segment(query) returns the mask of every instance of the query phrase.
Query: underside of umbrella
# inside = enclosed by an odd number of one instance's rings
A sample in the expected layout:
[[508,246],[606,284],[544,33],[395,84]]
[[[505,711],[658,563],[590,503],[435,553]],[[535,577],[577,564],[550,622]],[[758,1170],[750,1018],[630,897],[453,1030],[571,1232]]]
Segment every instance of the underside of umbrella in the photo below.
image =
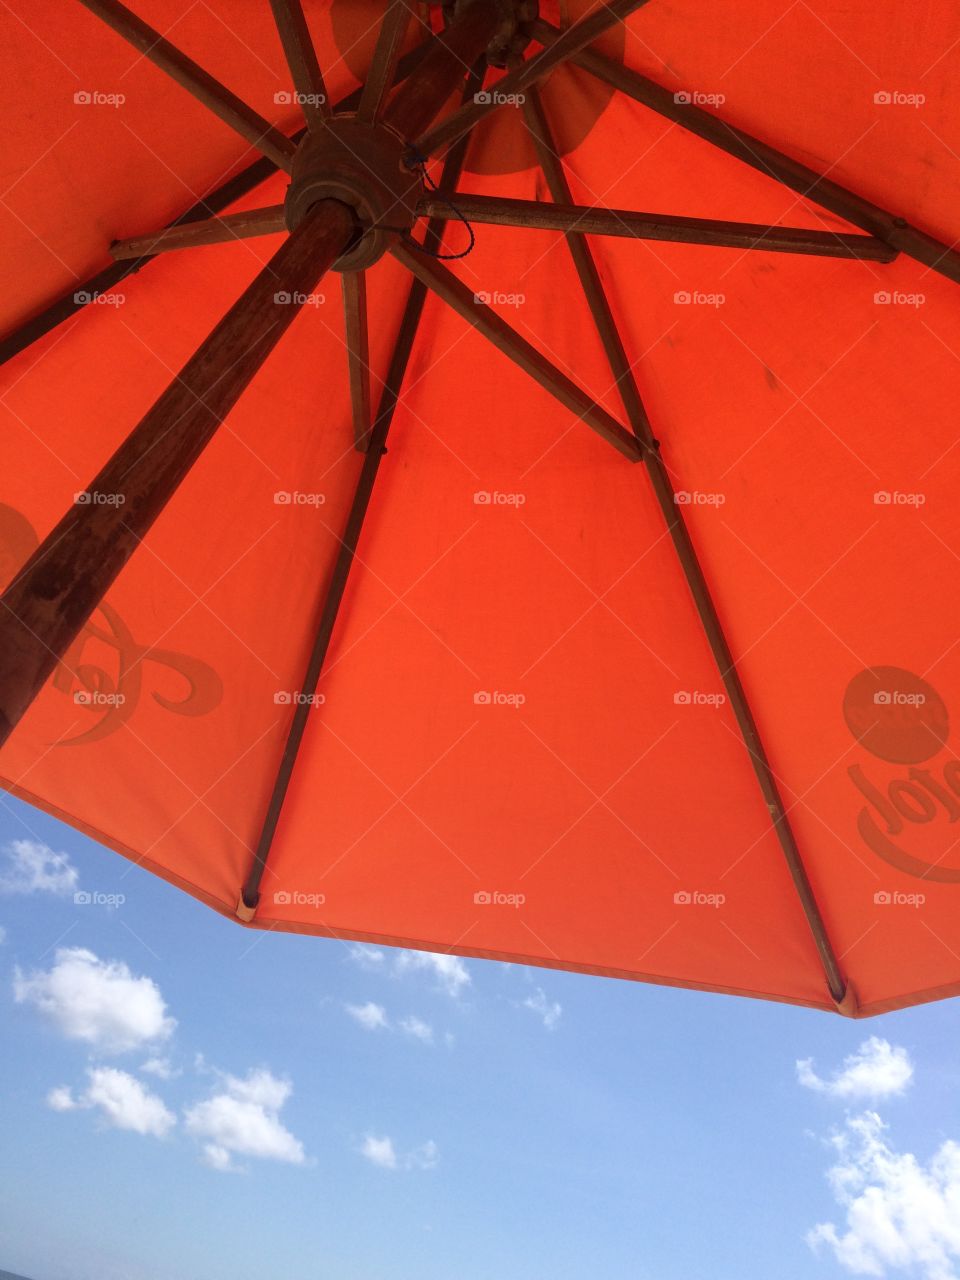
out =
[[955,249],[960,121],[946,93],[960,58],[960,16],[947,4],[801,6],[751,0],[732,15],[644,0],[599,5],[470,0],[443,7],[404,0],[237,6],[84,0],[8,24],[2,46],[6,149],[0,391],[8,464],[0,481],[2,785],[250,927],[408,946],[775,999],[862,1016],[959,992],[960,764],[949,739],[960,674],[955,596],[960,254]]

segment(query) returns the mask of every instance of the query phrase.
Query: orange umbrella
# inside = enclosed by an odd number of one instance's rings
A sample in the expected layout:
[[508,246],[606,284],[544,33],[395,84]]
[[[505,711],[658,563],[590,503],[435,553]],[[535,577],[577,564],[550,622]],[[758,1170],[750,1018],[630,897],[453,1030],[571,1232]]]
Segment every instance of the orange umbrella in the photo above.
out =
[[960,335],[956,214],[960,121],[946,92],[960,60],[960,15],[954,5],[821,1],[816,7],[747,0],[719,22],[715,8],[627,0],[601,5],[464,0],[443,9],[406,0],[252,4],[85,0],[7,17],[0,49],[6,130],[2,396],[6,449],[0,524],[6,587],[0,621],[2,785],[247,925],[496,958],[870,1014],[960,992],[960,764],[949,739],[960,683],[958,607],[947,589],[958,560],[956,405]]

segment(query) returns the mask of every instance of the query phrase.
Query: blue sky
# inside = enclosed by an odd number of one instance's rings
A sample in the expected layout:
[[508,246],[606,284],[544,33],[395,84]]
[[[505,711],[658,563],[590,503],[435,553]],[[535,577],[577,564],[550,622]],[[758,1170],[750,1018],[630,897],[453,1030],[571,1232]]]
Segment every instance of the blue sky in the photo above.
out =
[[950,1001],[859,1023],[796,1008],[548,971],[245,931],[50,818],[4,796],[0,802],[0,1010],[5,1038],[0,1064],[0,1267],[40,1280],[247,1280],[268,1275],[286,1280],[583,1280],[740,1280],[751,1275],[810,1280],[865,1274],[955,1280],[960,1272],[960,1081],[956,1003]]

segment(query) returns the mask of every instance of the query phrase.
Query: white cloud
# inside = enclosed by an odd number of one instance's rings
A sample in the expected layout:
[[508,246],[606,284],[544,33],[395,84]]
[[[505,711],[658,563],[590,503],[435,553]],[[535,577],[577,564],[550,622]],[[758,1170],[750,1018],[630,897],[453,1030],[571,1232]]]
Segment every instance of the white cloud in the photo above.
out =
[[0,892],[14,894],[29,894],[37,892],[47,892],[62,896],[70,895],[75,891],[78,881],[78,874],[65,853],[58,853],[40,841],[18,839],[9,842],[3,847],[4,862],[0,870]]
[[428,970],[436,977],[440,986],[446,993],[455,998],[459,996],[463,987],[471,983],[471,978],[465,964],[459,957],[445,953],[439,953],[409,950],[401,950],[396,958],[396,970],[401,973],[410,970]]
[[231,1173],[240,1172],[239,1167],[233,1163],[230,1152],[226,1149],[213,1144],[206,1144],[203,1150],[202,1161],[209,1167],[217,1171]]
[[400,1028],[404,1033],[425,1043],[433,1043],[433,1028],[423,1020],[414,1015],[402,1018],[399,1024]]
[[432,1139],[428,1141],[410,1153],[406,1158],[406,1166],[410,1168],[427,1169],[435,1168],[439,1159],[439,1153],[437,1145]]
[[174,1069],[168,1058],[159,1056],[150,1058],[141,1064],[140,1071],[151,1074],[162,1080],[170,1080],[176,1078],[183,1073],[178,1069]]
[[384,1008],[373,1002],[368,1002],[360,1006],[348,1004],[344,1006],[347,1013],[363,1027],[367,1030],[375,1030],[385,1028],[389,1025]]
[[401,1157],[397,1153],[391,1137],[379,1138],[368,1134],[359,1150],[364,1157],[379,1167],[390,1170],[405,1169],[417,1169],[424,1170],[434,1168],[439,1161],[439,1152],[436,1142],[430,1140]]
[[57,1111],[98,1108],[112,1127],[161,1138],[165,1136],[176,1122],[174,1115],[168,1110],[160,1098],[142,1085],[136,1078],[124,1071],[109,1067],[96,1067],[87,1071],[89,1083],[84,1093],[75,1099],[69,1088],[62,1086],[51,1090],[47,1098],[48,1106]]
[[535,1012],[543,1021],[543,1025],[549,1030],[554,1030],[562,1014],[562,1006],[557,1002],[548,1000],[542,988],[537,987],[534,995],[529,996],[522,1002],[522,1006]]
[[78,1104],[74,1099],[70,1088],[66,1086],[59,1086],[50,1090],[46,1100],[49,1107],[56,1111],[67,1111],[75,1109]]
[[221,1171],[233,1171],[233,1155],[276,1160],[299,1165],[304,1164],[306,1159],[302,1143],[280,1122],[279,1113],[292,1092],[291,1084],[274,1076],[266,1068],[249,1071],[244,1079],[226,1075],[218,1093],[184,1111],[187,1131],[204,1141],[203,1153],[206,1163]]
[[48,971],[38,971],[26,977],[17,968],[14,979],[14,994],[16,1002],[32,1004],[49,1017],[65,1037],[86,1042],[98,1051],[120,1053],[168,1038],[175,1027],[175,1020],[167,1014],[165,1003],[158,987],[150,978],[134,976],[126,964],[118,961],[102,961],[92,952],[79,948],[61,948],[56,953],[54,966]]
[[368,1134],[362,1145],[361,1153],[364,1157],[380,1167],[390,1169],[396,1169],[398,1165],[397,1158],[393,1143],[389,1137],[378,1138]]
[[863,1042],[857,1051],[844,1059],[842,1066],[829,1080],[822,1079],[814,1072],[812,1059],[798,1060],[796,1066],[798,1080],[803,1086],[834,1098],[850,1100],[874,1099],[902,1094],[911,1082],[914,1069],[907,1050],[878,1037],[872,1036]]
[[884,1137],[885,1125],[877,1114],[869,1111],[847,1119],[845,1130],[831,1139],[838,1159],[827,1175],[836,1200],[846,1211],[846,1231],[822,1222],[806,1235],[810,1246],[830,1245],[839,1263],[854,1274],[884,1276],[889,1269],[906,1270],[927,1280],[957,1280],[960,1260],[960,1143],[945,1141],[925,1166],[912,1154],[895,1152]]
[[384,951],[365,944],[351,944],[348,949],[349,958],[360,967],[367,970],[373,970],[382,969],[385,959]]

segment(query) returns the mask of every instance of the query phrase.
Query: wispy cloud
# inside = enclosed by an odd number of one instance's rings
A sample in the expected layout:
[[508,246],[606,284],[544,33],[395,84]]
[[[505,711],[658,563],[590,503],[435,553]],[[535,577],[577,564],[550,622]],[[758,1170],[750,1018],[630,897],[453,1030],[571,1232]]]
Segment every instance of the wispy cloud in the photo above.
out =
[[394,1169],[398,1168],[398,1163],[393,1141],[388,1137],[379,1138],[368,1134],[361,1147],[361,1154],[368,1160],[381,1168]]
[[425,1043],[433,1043],[434,1036],[433,1029],[428,1023],[416,1016],[411,1015],[400,1020],[399,1025],[401,1031],[408,1035]]
[[141,1064],[140,1070],[163,1080],[170,1080],[176,1078],[183,1073],[178,1069],[175,1070],[169,1058],[156,1056],[148,1059]]
[[814,1070],[812,1059],[799,1060],[796,1064],[798,1081],[805,1087],[834,1098],[851,1101],[877,1099],[902,1094],[912,1081],[914,1070],[908,1051],[903,1047],[891,1045],[887,1040],[872,1036],[863,1042],[857,1051],[845,1058],[841,1067],[828,1079],[821,1078]]
[[542,988],[537,987],[534,994],[527,997],[522,1003],[522,1007],[530,1010],[537,1014],[541,1019],[545,1028],[552,1031],[558,1023],[562,1014],[562,1007],[558,1002],[548,1000]]
[[388,1022],[385,1010],[381,1005],[369,1001],[362,1005],[345,1004],[345,1009],[349,1016],[365,1029],[370,1030],[384,1029],[388,1027]]
[[32,840],[16,839],[7,843],[0,852],[0,892],[10,894],[50,893],[59,896],[71,896],[78,885],[78,872],[72,865],[67,854],[56,852],[44,843]]
[[385,964],[385,953],[380,949],[364,944],[350,944],[348,948],[349,958],[360,967],[368,971],[382,970]]
[[397,955],[395,967],[397,972],[402,974],[411,971],[426,971],[435,977],[440,988],[447,994],[454,998],[459,997],[465,987],[471,983],[471,976],[465,964],[461,958],[450,954],[408,950],[400,950]]
[[434,1168],[439,1161],[439,1151],[436,1143],[431,1139],[401,1156],[397,1152],[394,1142],[389,1136],[379,1137],[367,1134],[360,1148],[360,1152],[367,1160],[381,1168],[392,1170],[425,1170]]
[[50,1091],[46,1102],[51,1109],[62,1112],[83,1109],[97,1109],[110,1126],[148,1136],[164,1138],[177,1121],[159,1097],[129,1073],[112,1067],[95,1067],[87,1071],[89,1082],[85,1091],[75,1098],[68,1086],[61,1086]]

